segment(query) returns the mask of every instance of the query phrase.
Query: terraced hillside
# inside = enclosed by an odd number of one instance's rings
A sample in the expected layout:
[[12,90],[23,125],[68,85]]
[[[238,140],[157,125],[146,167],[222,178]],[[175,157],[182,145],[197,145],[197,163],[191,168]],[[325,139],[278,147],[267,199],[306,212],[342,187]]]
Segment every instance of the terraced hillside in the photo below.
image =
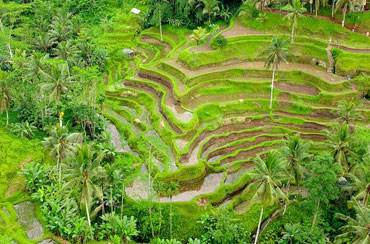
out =
[[[347,74],[353,75],[370,71],[366,64],[358,65],[344,61],[359,57],[369,60],[370,45],[365,49],[354,49],[343,44],[330,45],[329,40],[311,38],[300,36],[291,45],[291,51],[295,57],[290,63],[281,65],[276,77],[273,106],[272,110],[268,110],[272,71],[264,69],[264,57],[259,55],[272,38],[271,34],[246,28],[238,18],[229,26],[219,30],[227,39],[229,44],[222,50],[214,50],[209,47],[211,36],[202,46],[196,47],[189,37],[182,32],[169,28],[164,31],[164,39],[160,41],[159,31],[152,29],[143,31],[137,49],[139,55],[128,61],[124,79],[114,74],[107,93],[104,114],[111,122],[110,129],[114,143],[121,153],[129,152],[140,155],[144,159],[148,158],[140,168],[137,176],[126,189],[126,194],[133,199],[147,198],[152,186],[142,176],[149,172],[156,181],[178,181],[180,185],[180,193],[172,198],[174,202],[186,202],[193,205],[213,207],[226,206],[241,214],[249,216],[249,201],[251,196],[244,190],[252,180],[247,173],[253,169],[253,159],[259,155],[263,156],[266,152],[279,146],[286,134],[299,133],[303,139],[317,141],[315,150],[320,150],[320,143],[325,139],[321,131],[335,123],[337,105],[339,100],[352,100],[361,104],[362,118],[357,122],[360,126],[365,125],[370,115],[370,105],[361,99],[353,81],[349,81],[343,76]],[[340,54],[334,62],[330,49],[340,49]],[[159,202],[168,202],[169,198],[162,196]],[[273,208],[265,212],[265,218],[273,212]],[[252,219],[251,228],[256,227],[257,220]],[[143,145],[150,145],[150,152],[144,149]]]

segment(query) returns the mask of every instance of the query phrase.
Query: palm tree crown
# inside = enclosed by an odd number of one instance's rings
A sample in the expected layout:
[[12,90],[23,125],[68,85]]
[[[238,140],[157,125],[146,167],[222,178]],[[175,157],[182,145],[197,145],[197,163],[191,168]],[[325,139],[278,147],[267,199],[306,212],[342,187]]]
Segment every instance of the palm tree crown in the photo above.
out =
[[355,218],[338,213],[336,214],[337,218],[341,219],[347,222],[347,224],[340,228],[344,233],[337,236],[335,240],[340,240],[343,238],[354,238],[349,243],[356,244],[365,244],[370,242],[370,210],[368,207],[362,206],[354,199],[355,204],[356,216]]
[[273,92],[275,73],[275,72],[278,68],[279,64],[283,62],[287,63],[288,57],[292,55],[290,53],[289,50],[289,41],[285,38],[277,37],[273,37],[271,44],[259,55],[264,56],[266,56],[265,67],[269,69],[272,65],[273,70],[271,87],[270,104],[269,109],[272,109]]
[[[77,155],[71,158],[69,165],[66,165],[66,171],[65,177],[68,182],[64,185],[63,189],[77,189],[80,194],[80,208],[85,209],[89,224],[91,225],[90,215],[90,211],[94,198],[103,199],[103,194],[100,188],[96,186],[96,182],[105,178],[106,178],[106,173],[105,169],[100,164],[104,157],[104,154],[95,150],[95,144],[83,144],[78,150]],[[97,208],[95,212],[99,210],[101,208]]]
[[291,12],[284,17],[284,18],[288,20],[291,23],[292,27],[291,40],[293,43],[294,39],[294,33],[298,23],[298,19],[303,17],[305,16],[301,14],[305,12],[306,12],[306,8],[304,7],[304,3],[301,3],[300,0],[293,0],[292,5],[289,4],[284,7],[283,10]]

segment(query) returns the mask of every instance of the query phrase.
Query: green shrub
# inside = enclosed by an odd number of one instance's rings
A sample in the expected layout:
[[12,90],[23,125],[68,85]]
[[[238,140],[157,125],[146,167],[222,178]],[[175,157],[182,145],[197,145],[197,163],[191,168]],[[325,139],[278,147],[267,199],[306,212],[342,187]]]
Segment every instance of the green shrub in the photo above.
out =
[[227,39],[222,35],[220,34],[218,35],[214,38],[211,40],[211,48],[216,49],[220,49],[224,48],[227,44]]

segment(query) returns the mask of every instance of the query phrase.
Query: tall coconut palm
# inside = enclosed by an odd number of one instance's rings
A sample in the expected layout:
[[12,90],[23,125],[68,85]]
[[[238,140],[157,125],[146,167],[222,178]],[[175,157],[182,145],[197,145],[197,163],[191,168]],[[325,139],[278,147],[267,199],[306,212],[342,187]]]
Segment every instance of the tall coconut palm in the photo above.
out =
[[53,17],[52,23],[49,26],[50,30],[48,34],[50,35],[50,37],[58,41],[66,41],[72,33],[72,29],[71,14],[60,13]]
[[272,78],[271,88],[270,103],[269,109],[273,108],[272,107],[273,94],[274,84],[275,73],[281,63],[283,62],[287,63],[288,61],[288,57],[292,55],[290,54],[289,49],[289,42],[286,38],[280,37],[273,37],[271,44],[261,53],[261,56],[266,56],[265,67],[269,69],[272,66],[273,71]]
[[179,184],[176,182],[172,181],[167,185],[167,189],[166,191],[167,195],[170,199],[170,217],[170,236],[172,239],[172,226],[173,204],[172,200],[173,196],[174,195],[178,194],[179,190]]
[[370,243],[370,208],[365,206],[361,206],[356,200],[354,200],[356,213],[356,217],[354,218],[338,213],[337,212],[336,217],[347,222],[346,225],[340,228],[344,233],[339,235],[334,238],[338,241],[341,241],[341,239],[345,239],[348,243],[348,238],[352,239],[349,243],[356,244],[365,244]]
[[343,17],[342,23],[342,27],[344,27],[345,20],[347,11],[350,13],[354,11],[354,8],[357,2],[357,0],[336,0],[335,12],[340,8],[342,9]]
[[36,48],[45,52],[48,52],[51,47],[56,43],[55,40],[56,39],[50,36],[50,35],[46,33],[41,33],[36,39],[34,43],[34,45]]
[[[293,176],[298,187],[299,187],[301,181],[303,177],[306,170],[302,163],[307,162],[311,156],[308,152],[311,146],[310,142],[301,140],[299,135],[293,135],[291,136],[287,136],[283,143],[281,150],[281,154],[287,164],[288,173]],[[289,182],[288,185],[289,188]]]
[[1,88],[0,97],[0,111],[2,114],[5,109],[6,115],[6,127],[8,127],[9,119],[10,98],[11,81],[8,79],[8,75],[4,72],[0,70],[0,90]]
[[217,0],[202,0],[203,6],[204,4],[203,11],[203,15],[208,15],[209,24],[211,24],[211,17],[212,15],[215,16],[220,12],[219,1]]
[[357,200],[362,200],[362,205],[364,206],[368,206],[370,193],[370,172],[369,168],[364,165],[359,165],[361,166],[357,166],[353,169],[351,174],[349,174],[349,177],[351,181],[351,185],[343,189],[348,190],[357,194],[353,197]]
[[350,144],[350,143],[353,138],[353,134],[351,134],[349,125],[347,124],[343,124],[341,125],[337,125],[333,127],[332,131],[325,130],[323,131],[326,137],[326,142],[330,150],[332,151],[333,155],[337,162],[341,164],[343,168],[343,170],[347,171],[350,169],[350,165],[348,160],[349,156],[357,157],[356,156],[356,155],[352,150]]
[[[77,189],[80,195],[80,208],[85,211],[88,221],[90,227],[91,225],[90,212],[94,198],[98,198],[102,203],[103,201],[103,194],[101,189],[96,183],[106,178],[107,176],[105,169],[100,164],[104,157],[104,153],[95,150],[95,145],[91,143],[92,144],[84,144],[80,147],[78,149],[77,155],[72,157],[70,163],[66,165],[65,176],[67,182],[62,189],[71,189],[75,190]],[[96,213],[100,210],[103,204],[94,211]]]
[[255,161],[255,168],[254,172],[249,173],[254,180],[254,182],[249,185],[247,189],[251,192],[254,192],[251,202],[255,202],[259,200],[262,206],[261,208],[258,226],[256,236],[254,243],[257,244],[262,219],[263,213],[265,207],[270,206],[276,203],[280,199],[288,200],[283,191],[279,188],[282,186],[282,181],[287,178],[286,171],[283,163],[278,156],[276,152],[272,151],[265,155],[264,159],[258,157]]
[[356,109],[358,108],[356,104],[352,101],[351,101],[344,100],[339,102],[338,107],[337,113],[339,117],[337,118],[340,120],[346,123],[346,124],[350,124],[350,120],[351,121],[358,119],[360,116],[360,114],[358,110]]
[[77,54],[77,49],[75,45],[74,45],[69,41],[63,41],[59,43],[55,49],[54,47],[54,51],[57,56],[58,57],[65,60],[69,60],[70,58],[74,58]]
[[42,70],[40,71],[41,73],[41,78],[44,82],[40,84],[40,91],[43,92],[49,92],[49,96],[50,100],[56,99],[57,103],[61,101],[61,95],[66,92],[70,90],[70,85],[73,81],[73,77],[69,72],[69,68],[67,63],[63,63],[59,64],[55,64],[51,67],[50,72],[46,72]]
[[303,2],[302,4],[300,0],[293,0],[292,5],[289,4],[284,7],[283,10],[291,12],[284,16],[284,19],[287,19],[290,23],[292,27],[291,38],[291,42],[295,41],[294,40],[294,34],[298,24],[298,19],[303,17],[305,16],[301,14],[307,11],[306,10],[306,9]]
[[318,15],[318,11],[320,7],[321,4],[323,7],[327,6],[328,2],[328,0],[315,0],[315,17],[319,16]]
[[62,163],[65,158],[74,154],[77,150],[77,146],[81,144],[82,140],[82,135],[79,133],[68,133],[68,128],[64,126],[57,124],[56,127],[52,128],[49,133],[49,137],[46,137],[42,143],[46,150],[50,150],[50,156],[57,160],[57,168],[59,172],[59,183],[61,183],[62,173]]
[[[299,135],[294,135],[292,136],[287,136],[283,143],[281,150],[281,154],[282,158],[286,161],[286,165],[289,175],[293,177],[299,189],[300,183],[307,169],[301,164],[306,162],[310,159],[310,155],[308,151],[311,146],[311,143],[300,139]],[[289,196],[290,186],[290,178],[287,184],[287,189],[288,189],[287,193]],[[286,202],[283,215],[285,214],[287,205],[287,202]]]
[[45,61],[49,58],[49,55],[46,55],[42,56],[34,52],[30,58],[29,62],[26,63],[24,69],[25,73],[25,77],[31,80],[31,82],[39,80],[41,77],[41,70],[43,70],[45,65]]

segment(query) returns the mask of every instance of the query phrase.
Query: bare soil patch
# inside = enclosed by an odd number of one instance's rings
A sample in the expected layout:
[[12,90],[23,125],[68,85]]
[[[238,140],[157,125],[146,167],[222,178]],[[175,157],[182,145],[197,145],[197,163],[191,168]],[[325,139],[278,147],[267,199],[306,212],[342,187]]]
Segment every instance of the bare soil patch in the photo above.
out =
[[319,95],[320,91],[315,87],[309,85],[297,84],[290,83],[286,82],[277,82],[275,85],[275,87],[279,89],[284,91],[289,92],[304,94],[315,96]]
[[258,35],[265,34],[265,32],[261,31],[259,31],[244,27],[243,25],[238,22],[235,22],[234,26],[230,29],[224,32],[223,34],[226,38],[236,36],[241,36],[254,35]]

